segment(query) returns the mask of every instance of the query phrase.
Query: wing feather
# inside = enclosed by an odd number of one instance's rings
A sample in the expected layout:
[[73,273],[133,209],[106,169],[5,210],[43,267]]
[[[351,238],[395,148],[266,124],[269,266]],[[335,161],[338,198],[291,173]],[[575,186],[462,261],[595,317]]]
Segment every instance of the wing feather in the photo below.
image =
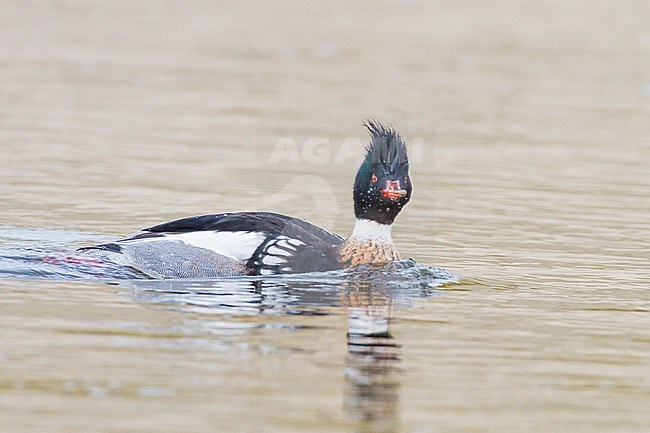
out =
[[341,237],[301,219],[269,212],[238,212],[185,218],[150,227],[123,239],[107,244],[89,247],[85,249],[110,249],[121,255],[121,246],[132,246],[150,242],[181,242],[185,245],[204,249],[241,262],[247,273],[263,274],[307,272],[336,269],[340,265],[337,247],[344,241]]

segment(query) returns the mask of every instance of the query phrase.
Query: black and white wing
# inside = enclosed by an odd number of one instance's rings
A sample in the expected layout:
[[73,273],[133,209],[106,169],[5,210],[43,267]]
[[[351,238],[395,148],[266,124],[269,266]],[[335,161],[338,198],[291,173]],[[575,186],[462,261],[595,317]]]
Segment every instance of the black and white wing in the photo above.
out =
[[312,239],[305,239],[305,236],[280,233],[276,235],[269,236],[245,265],[256,274],[266,275],[271,274],[281,274],[300,273],[335,270],[341,267],[337,247],[343,242],[343,238],[333,239]]
[[117,255],[125,263],[153,277],[206,277],[259,274],[293,273],[329,270],[339,268],[337,248],[343,241],[341,237],[303,220],[279,214],[263,212],[242,212],[184,218],[145,229],[129,237],[115,242],[89,247],[82,250],[101,250],[109,254],[114,261]]

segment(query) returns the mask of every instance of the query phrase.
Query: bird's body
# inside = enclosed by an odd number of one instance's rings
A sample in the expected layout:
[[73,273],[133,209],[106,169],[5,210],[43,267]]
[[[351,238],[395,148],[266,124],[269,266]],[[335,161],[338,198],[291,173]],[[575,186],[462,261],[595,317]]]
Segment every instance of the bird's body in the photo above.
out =
[[241,212],[199,216],[180,219],[145,229],[121,240],[79,249],[85,253],[134,268],[152,278],[195,278],[298,273],[333,270],[365,264],[378,264],[400,259],[391,234],[392,223],[401,209],[410,200],[411,188],[405,143],[393,129],[368,121],[367,126],[373,138],[355,180],[354,196],[356,223],[352,234],[346,239],[301,219],[270,212]]

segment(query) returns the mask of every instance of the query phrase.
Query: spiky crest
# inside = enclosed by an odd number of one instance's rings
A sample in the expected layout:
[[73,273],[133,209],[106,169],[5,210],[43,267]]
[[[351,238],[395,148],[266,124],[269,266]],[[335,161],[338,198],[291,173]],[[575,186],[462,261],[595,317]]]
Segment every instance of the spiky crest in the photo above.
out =
[[365,161],[374,164],[381,164],[388,174],[394,174],[400,171],[408,171],[409,164],[408,159],[408,152],[405,142],[399,133],[392,127],[377,121],[368,119],[361,124],[369,130],[371,138],[370,143],[367,147]]

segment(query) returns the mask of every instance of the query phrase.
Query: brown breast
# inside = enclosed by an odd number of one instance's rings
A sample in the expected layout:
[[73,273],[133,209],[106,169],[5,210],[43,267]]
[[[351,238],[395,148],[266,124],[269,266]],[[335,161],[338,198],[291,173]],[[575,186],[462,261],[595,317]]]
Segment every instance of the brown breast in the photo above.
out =
[[345,241],[340,250],[340,259],[342,263],[348,267],[353,267],[365,264],[380,264],[401,259],[398,252],[393,244],[375,242],[367,240],[362,241],[354,237],[350,237]]

